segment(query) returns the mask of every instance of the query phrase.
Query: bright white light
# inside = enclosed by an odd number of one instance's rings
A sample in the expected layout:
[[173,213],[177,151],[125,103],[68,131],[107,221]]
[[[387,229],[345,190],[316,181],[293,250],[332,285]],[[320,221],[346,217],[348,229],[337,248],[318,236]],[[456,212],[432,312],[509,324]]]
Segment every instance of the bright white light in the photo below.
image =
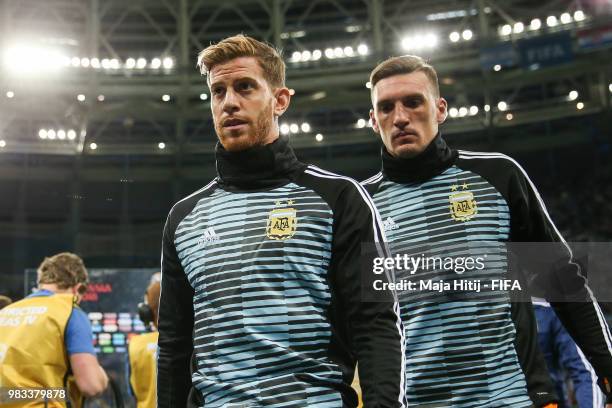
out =
[[161,149],[165,149],[166,146],[164,142],[159,142],[158,144],[158,148]]
[[105,100],[105,96],[101,94],[97,96],[97,100],[100,102],[103,102]]
[[311,131],[311,127],[309,123],[305,122],[301,124],[301,130],[303,133],[307,133]]
[[114,58],[110,60],[110,67],[113,69],[119,69],[120,65],[119,60]]
[[524,24],[521,22],[516,22],[513,27],[513,31],[515,34],[519,34],[523,32],[525,27],[524,28]]
[[65,140],[66,138],[66,132],[62,129],[57,132],[57,138],[60,140]]
[[69,67],[71,65],[71,61],[70,57],[66,56],[63,56],[61,60],[61,65],[63,65],[65,67]]
[[612,94],[612,83],[610,83],[609,86],[609,90]]
[[342,48],[341,47],[337,47],[333,49],[334,55],[334,57],[340,58],[344,57],[344,52]]
[[291,88],[290,87],[289,92],[291,96],[295,95],[295,89]]
[[501,70],[501,68],[502,68],[500,64],[496,64],[495,66],[494,64],[493,70],[497,72]]
[[203,101],[207,100],[208,96],[206,93],[202,93],[201,95],[200,93],[200,99]]
[[537,18],[535,18],[531,20],[530,25],[530,29],[533,30],[537,30],[541,28],[542,24],[541,20]]
[[102,68],[106,69],[110,69],[111,65],[111,63],[109,59],[105,58],[106,59],[102,59],[101,64]]
[[453,107],[449,109],[449,115],[453,118],[457,117],[458,115],[458,109],[454,107]]
[[473,36],[473,32],[471,30],[467,29],[462,32],[462,38],[467,41],[471,40]]
[[357,47],[357,51],[359,55],[366,55],[369,53],[369,49],[367,45],[365,44],[361,44]]
[[40,129],[38,133],[39,138],[42,139],[46,139],[47,137],[47,130],[45,129]]
[[309,61],[311,59],[312,55],[312,53],[308,50],[306,50],[301,53],[301,59],[304,61]]
[[325,49],[324,53],[326,57],[326,58],[331,59],[335,58],[334,57],[334,50],[330,48],[326,48],[328,49]]
[[505,111],[507,108],[507,103],[503,101],[499,101],[497,106],[500,111]]
[[71,65],[74,67],[80,67],[81,62],[80,58],[76,57],[72,57],[74,58],[71,58]]
[[553,27],[558,25],[558,21],[556,16],[552,16],[552,15],[547,17],[546,22],[549,27]]
[[513,115],[512,113],[508,113],[506,116],[506,118],[509,122],[510,121],[513,119]]
[[45,69],[58,69],[65,65],[66,56],[51,48],[45,48],[22,45],[18,45],[7,49],[4,55],[4,62],[8,69],[18,74],[27,74],[40,72],[41,60]]
[[135,68],[136,64],[136,60],[133,58],[128,58],[125,63],[125,67],[128,69],[132,69]]
[[290,130],[290,128],[288,124],[285,123],[280,125],[280,130],[281,134],[285,135],[289,134]]
[[323,141],[323,137],[324,138],[322,134],[318,133],[319,134],[316,134],[315,138],[317,142],[319,142]]
[[6,93],[6,97],[9,98],[9,99],[14,97],[15,95],[13,91],[7,91]]
[[484,107],[483,106],[485,112],[489,112],[490,110],[490,106],[489,104],[485,104]]
[[348,46],[344,47],[343,51],[345,55],[345,56],[350,57],[354,56],[354,51],[352,47],[351,46]]
[[151,68],[155,69],[159,69],[162,63],[160,59],[158,58],[154,58],[151,62]]
[[579,102],[576,104],[576,108],[579,110],[582,110],[584,108],[584,104],[583,102]]
[[91,142],[93,143],[90,143],[89,148],[92,150],[96,150],[98,146],[97,145],[95,142]]
[[172,69],[174,65],[174,60],[170,57],[165,57],[163,60],[163,65],[164,69]]
[[368,81],[369,82],[366,82],[365,86],[367,87],[365,88],[371,89],[372,87],[372,85],[370,81]]
[[290,132],[295,134],[299,132],[299,126],[295,123],[293,123],[289,126]]
[[92,67],[96,69],[99,69],[100,67],[100,60],[97,58],[92,58],[90,62]]
[[51,129],[50,128],[47,132],[47,135],[48,139],[53,140],[56,138],[56,134],[55,130]]
[[576,10],[573,16],[575,21],[582,21],[586,19],[584,12],[581,10]]
[[579,94],[576,90],[571,90],[568,95],[568,99],[571,101],[576,100],[578,98]]
[[86,67],[85,68],[89,67],[90,64],[90,60],[87,58],[81,58],[81,60],[80,62],[82,67]]
[[357,120],[356,127],[359,128],[364,128],[366,125],[366,120],[361,118]]
[[74,140],[76,137],[76,132],[72,129],[70,129],[67,133],[67,138],[70,140]]
[[77,97],[78,101],[83,102],[84,102],[86,98],[84,94],[79,94]]
[[321,58],[322,54],[321,50],[317,49],[312,52],[312,60],[319,60]]
[[459,117],[465,117],[468,113],[468,108],[466,107],[460,107],[458,113],[459,113]]
[[138,58],[137,62],[136,63],[136,67],[139,69],[143,69],[145,68],[147,64],[147,60],[144,58]]
[[449,34],[449,37],[450,41],[454,43],[459,41],[461,37],[461,36],[458,32],[454,31]]
[[0,140],[0,148],[4,148],[6,145],[6,141],[4,140]]
[[476,116],[474,115],[478,114],[479,110],[478,106],[474,105],[469,108],[469,112],[470,116]]
[[429,33],[424,35],[418,35],[411,37],[403,37],[401,44],[405,51],[413,50],[419,50],[425,48],[434,48],[438,43],[438,39],[436,35],[432,33]]
[[560,20],[562,24],[566,24],[571,23],[572,19],[571,15],[569,13],[565,12],[560,16]]
[[510,35],[512,31],[512,27],[508,24],[504,24],[506,25],[503,25],[500,31],[501,35],[506,36]]
[[170,95],[166,94],[165,93],[162,97],[162,101],[166,102],[170,101]]
[[301,52],[298,51],[294,51],[292,54],[292,56],[291,60],[294,62],[300,62],[301,60]]

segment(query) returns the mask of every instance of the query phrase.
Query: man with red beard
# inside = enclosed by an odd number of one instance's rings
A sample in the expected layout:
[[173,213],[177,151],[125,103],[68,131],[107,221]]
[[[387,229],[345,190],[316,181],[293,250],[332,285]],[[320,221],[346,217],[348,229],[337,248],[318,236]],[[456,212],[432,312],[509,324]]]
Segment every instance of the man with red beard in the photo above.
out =
[[212,117],[219,142],[216,148],[217,177],[200,190],[178,202],[169,213],[163,236],[161,300],[159,314],[158,407],[209,406],[356,407],[358,398],[350,386],[358,361],[365,406],[404,407],[403,331],[394,294],[388,291],[380,302],[363,302],[359,261],[362,242],[376,242],[379,256],[385,256],[384,237],[378,215],[366,192],[356,181],[298,162],[285,137],[279,137],[278,119],[290,105],[290,93],[284,82],[285,65],[275,48],[240,34],[212,45],[199,54],[199,64],[210,88]]

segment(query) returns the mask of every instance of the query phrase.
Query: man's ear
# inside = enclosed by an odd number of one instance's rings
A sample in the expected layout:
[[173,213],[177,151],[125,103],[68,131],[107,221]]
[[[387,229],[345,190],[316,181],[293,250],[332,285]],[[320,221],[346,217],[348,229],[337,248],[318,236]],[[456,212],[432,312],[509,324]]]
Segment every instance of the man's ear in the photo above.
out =
[[371,121],[373,131],[378,134],[380,133],[377,121],[376,120],[373,109],[370,109],[369,114],[370,119]]
[[273,112],[274,116],[279,117],[288,109],[290,102],[291,96],[288,88],[284,87],[280,87],[274,90],[274,95],[275,103]]
[[447,102],[444,98],[440,97],[437,102],[436,111],[436,117],[438,124],[442,124],[446,120],[448,113],[448,106]]

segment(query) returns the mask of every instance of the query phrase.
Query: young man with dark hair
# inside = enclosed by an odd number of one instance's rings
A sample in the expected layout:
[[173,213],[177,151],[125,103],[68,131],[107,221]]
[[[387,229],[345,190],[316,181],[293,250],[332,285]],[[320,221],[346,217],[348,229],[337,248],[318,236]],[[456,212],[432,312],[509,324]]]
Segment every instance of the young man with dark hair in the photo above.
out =
[[[453,150],[445,142],[438,129],[447,117],[447,101],[440,96],[436,71],[419,56],[402,56],[388,59],[377,66],[370,75],[372,108],[370,116],[374,130],[382,140],[382,172],[363,182],[372,195],[386,227],[392,253],[404,253],[412,248],[415,241],[430,243],[433,255],[457,252],[457,248],[469,248],[467,253],[482,242],[496,243],[515,242],[558,242],[565,254],[564,282],[557,281],[568,290],[573,290],[571,303],[551,300],[552,305],[595,368],[606,391],[610,395],[609,380],[612,376],[612,350],[610,333],[602,314],[569,250],[550,218],[536,189],[523,169],[510,157],[497,153],[483,153]],[[460,299],[448,297],[442,301],[425,301],[408,292],[398,294],[407,337],[406,358],[407,383],[406,392],[409,405],[478,407],[487,406],[530,407],[532,403],[541,406],[554,401],[546,383],[550,379],[539,377],[543,363],[537,344],[533,312],[525,303],[512,303],[504,293],[494,300]],[[485,273],[505,274],[504,259]],[[458,274],[440,271],[440,278],[459,278]]]
[[380,302],[364,302],[361,297],[360,244],[372,241],[378,245],[380,255],[384,254],[384,236],[376,210],[364,189],[355,181],[299,162],[285,137],[279,137],[278,118],[289,108],[290,94],[284,83],[285,65],[275,48],[240,34],[226,39],[200,52],[199,64],[210,88],[213,122],[219,141],[216,148],[217,177],[200,190],[178,202],[170,212],[163,233],[162,284],[159,317],[158,400],[159,408],[194,406],[356,407],[358,398],[350,386],[357,361],[366,407],[404,407],[403,331],[394,294],[388,291]]

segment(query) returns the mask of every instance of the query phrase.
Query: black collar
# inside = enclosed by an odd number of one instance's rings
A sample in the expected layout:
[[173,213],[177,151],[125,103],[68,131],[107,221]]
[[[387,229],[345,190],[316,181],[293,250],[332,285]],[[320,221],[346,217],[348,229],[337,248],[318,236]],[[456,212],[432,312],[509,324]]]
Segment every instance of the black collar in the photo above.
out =
[[290,182],[306,165],[298,161],[286,137],[281,136],[272,143],[262,146],[258,146],[236,152],[229,152],[218,142],[215,151],[217,172],[220,186],[228,190],[257,190],[274,188]]
[[454,164],[457,157],[457,152],[449,147],[439,133],[421,154],[413,158],[408,159],[398,158],[390,155],[384,146],[382,148],[382,171],[386,178],[397,183],[420,183],[428,180],[441,173]]

